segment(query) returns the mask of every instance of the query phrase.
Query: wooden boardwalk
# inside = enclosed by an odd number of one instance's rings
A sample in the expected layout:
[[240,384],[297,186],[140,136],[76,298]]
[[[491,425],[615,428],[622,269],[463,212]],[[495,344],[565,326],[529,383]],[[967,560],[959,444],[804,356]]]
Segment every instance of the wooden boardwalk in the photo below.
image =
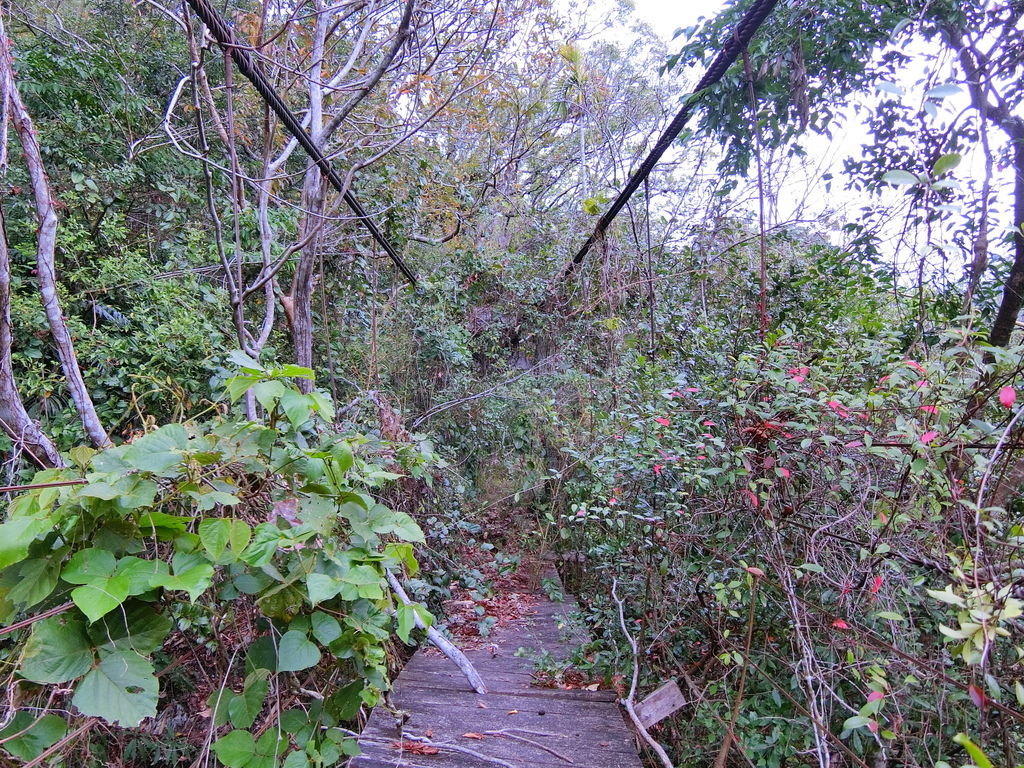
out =
[[[456,666],[436,652],[417,652],[397,677],[392,704],[408,714],[403,739],[396,728],[397,717],[381,705],[373,711],[359,741],[363,754],[350,762],[351,768],[486,768],[496,766],[511,768],[586,766],[590,768],[641,768],[634,737],[624,721],[614,692],[544,688],[533,685],[534,659],[545,652],[556,658],[565,658],[567,647],[579,639],[563,640],[570,631],[568,617],[576,606],[571,597],[559,605],[541,596],[528,617],[511,626],[495,628],[484,647],[466,653],[484,679],[489,694],[476,695]],[[522,658],[515,655],[521,647],[528,652]],[[426,738],[430,741],[417,744],[414,738]]]

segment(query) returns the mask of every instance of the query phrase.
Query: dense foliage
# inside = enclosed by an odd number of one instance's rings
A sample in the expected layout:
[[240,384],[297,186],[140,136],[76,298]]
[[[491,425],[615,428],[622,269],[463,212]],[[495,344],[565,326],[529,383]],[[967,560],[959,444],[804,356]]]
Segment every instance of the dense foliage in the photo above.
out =
[[[571,661],[594,682],[620,689],[637,670],[641,695],[674,678],[689,704],[651,729],[678,766],[1017,765],[1024,749],[1021,406],[1017,401],[1024,348],[1004,323],[1024,268],[1020,216],[1001,200],[1024,201],[1024,137],[1019,106],[1019,3],[971,8],[954,3],[782,2],[743,59],[699,101],[700,117],[576,273],[565,265],[684,94],[689,70],[708,61],[746,3],[690,30],[674,56],[640,23],[621,46],[545,3],[230,3],[230,24],[419,278],[408,288],[185,9],[114,3],[22,6],[9,14],[18,90],[38,141],[58,223],[52,254],[68,344],[45,309],[44,242],[32,153],[12,132],[0,148],[7,266],[0,278],[0,415],[23,411],[61,458],[33,452],[28,435],[4,422],[3,469],[12,486],[0,528],[0,646],[7,697],[0,715],[0,747],[11,764],[333,766],[350,756],[368,708],[387,701],[391,678],[458,585],[469,589],[486,635],[490,577],[543,550],[554,551],[594,638]],[[786,220],[780,213],[789,163],[860,113],[871,141],[842,164],[855,216],[824,208]],[[70,345],[105,435],[87,428],[64,354]],[[627,8],[614,9],[611,24],[633,24]],[[838,168],[815,171],[829,190]]]

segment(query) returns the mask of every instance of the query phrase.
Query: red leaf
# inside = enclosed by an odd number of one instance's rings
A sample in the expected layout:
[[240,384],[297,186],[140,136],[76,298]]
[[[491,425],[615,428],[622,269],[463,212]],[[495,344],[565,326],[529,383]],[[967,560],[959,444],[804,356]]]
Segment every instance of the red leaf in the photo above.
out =
[[926,445],[933,441],[938,437],[939,433],[934,430],[930,430],[922,435],[919,440]]
[[832,626],[838,629],[849,629],[849,625],[842,619],[838,619],[833,622]]
[[1016,392],[1014,388],[1010,386],[1006,386],[1001,389],[999,393],[999,400],[1002,405],[1007,408],[1011,408],[1014,404],[1016,400]]
[[695,393],[699,392],[700,390],[694,387],[690,387],[685,389],[686,392]]
[[717,423],[712,421],[704,421],[702,425],[710,427],[713,426],[717,426]]
[[867,697],[867,702],[873,702],[884,698],[884,693],[877,691],[871,691]]
[[759,577],[763,577],[766,575],[762,569],[755,567],[747,567],[745,570],[755,576]]
[[872,594],[877,594],[882,584],[882,576],[876,576],[872,585],[871,590]]
[[922,366],[916,362],[912,360],[906,360],[906,364],[923,374],[926,374],[926,370]]
[[873,733],[877,733],[878,729],[878,725],[877,721],[871,719],[868,724],[869,730]]
[[656,420],[655,421],[660,424],[667,427],[671,425],[669,420],[665,418],[658,417],[654,419]]
[[782,475],[783,477],[788,478],[792,475],[791,474],[789,470],[785,468],[780,468],[779,471]]
[[984,692],[977,686],[972,684],[968,688],[968,692],[972,702],[979,708],[983,710],[987,707],[987,698]]
[[754,508],[757,508],[759,505],[759,501],[757,496],[750,490],[746,489],[742,492],[748,495]]
[[937,414],[938,410],[936,406],[932,405],[925,405],[920,407],[920,410],[933,414]]
[[662,465],[656,464],[655,464],[653,468],[653,470],[655,474],[660,476],[661,475]]

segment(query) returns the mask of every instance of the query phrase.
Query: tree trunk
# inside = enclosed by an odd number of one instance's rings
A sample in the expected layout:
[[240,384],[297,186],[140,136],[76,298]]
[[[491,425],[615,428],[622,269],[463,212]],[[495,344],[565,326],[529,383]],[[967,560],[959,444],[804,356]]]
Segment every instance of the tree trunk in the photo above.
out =
[[6,229],[0,212],[0,426],[14,442],[16,450],[24,451],[40,468],[65,466],[55,446],[28,414],[15,384],[11,355],[12,349],[12,327],[10,315],[11,268],[6,236]]
[[37,235],[37,268],[42,302],[68,388],[86,433],[97,448],[105,448],[112,444],[96,412],[79,367],[72,340],[65,321],[58,298],[55,268],[55,254],[58,219],[54,208],[53,197],[45,171],[41,153],[31,119],[17,89],[13,68],[13,61],[2,20],[0,18],[0,89],[8,107],[24,156],[30,177],[39,228]]
[[1024,300],[1024,233],[1020,230],[1024,222],[1024,122],[1018,118],[1013,123],[1001,126],[1011,135],[1014,146],[1014,170],[1015,174],[1014,197],[1014,219],[1013,224],[1015,256],[1011,271],[1006,281],[1001,303],[989,337],[989,343],[994,346],[1004,347],[1008,345]]

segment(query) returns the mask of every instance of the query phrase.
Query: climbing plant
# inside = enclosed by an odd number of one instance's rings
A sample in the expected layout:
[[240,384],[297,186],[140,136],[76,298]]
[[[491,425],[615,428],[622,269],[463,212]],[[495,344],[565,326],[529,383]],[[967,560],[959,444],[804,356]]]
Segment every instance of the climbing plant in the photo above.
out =
[[[266,368],[236,352],[239,373],[225,383],[232,402],[251,390],[267,415],[259,422],[225,420],[166,424],[125,445],[99,452],[84,447],[71,450],[74,467],[37,473],[30,490],[15,499],[0,530],[0,617],[6,629],[7,687],[20,703],[0,735],[0,745],[20,759],[35,759],[66,734],[70,711],[130,730],[158,714],[161,696],[156,663],[175,637],[198,639],[225,660],[221,680],[212,680],[207,699],[210,749],[230,768],[276,764],[328,766],[357,749],[345,731],[337,728],[388,690],[387,647],[392,634],[408,642],[416,621],[429,626],[426,609],[394,600],[386,576],[388,569],[416,575],[412,545],[424,536],[412,517],[380,504],[375,494],[408,470],[419,473],[433,461],[430,451],[325,429],[334,413],[330,400],[320,393],[301,394],[292,382],[313,375],[300,367]],[[321,667],[330,688],[295,695],[286,678]]]

